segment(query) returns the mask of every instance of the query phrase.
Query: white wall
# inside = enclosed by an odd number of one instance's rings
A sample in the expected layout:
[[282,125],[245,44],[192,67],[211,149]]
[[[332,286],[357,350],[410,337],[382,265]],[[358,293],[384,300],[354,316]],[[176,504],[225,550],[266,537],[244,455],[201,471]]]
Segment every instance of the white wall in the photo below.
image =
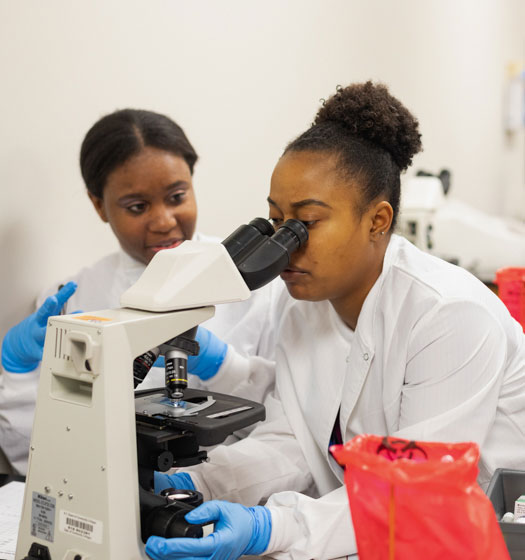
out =
[[414,167],[437,171],[443,167],[452,169],[456,195],[482,209],[525,218],[524,134],[505,135],[501,122],[506,63],[525,59],[525,3],[520,0],[203,0],[191,2],[184,0],[55,0],[19,2],[0,0],[0,72],[2,99],[0,110],[0,182],[3,202],[0,206],[0,335],[28,312],[37,293],[117,247],[111,233],[90,208],[78,170],[78,151],[84,134],[97,118],[119,107],[149,108],[170,115],[184,127],[200,156],[195,175],[201,231],[224,236],[245,220],[267,213],[265,200],[271,171],[284,145],[310,123],[322,97],[328,97],[338,85],[370,78],[383,81],[420,119],[425,151],[415,159]]

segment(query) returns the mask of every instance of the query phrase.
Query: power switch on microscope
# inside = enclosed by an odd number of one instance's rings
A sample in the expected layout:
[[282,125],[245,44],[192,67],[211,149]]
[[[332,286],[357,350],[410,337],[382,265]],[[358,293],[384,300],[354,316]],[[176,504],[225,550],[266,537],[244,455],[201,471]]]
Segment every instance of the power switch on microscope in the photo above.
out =
[[49,550],[46,546],[33,542],[28,554],[23,560],[52,560],[49,551]]

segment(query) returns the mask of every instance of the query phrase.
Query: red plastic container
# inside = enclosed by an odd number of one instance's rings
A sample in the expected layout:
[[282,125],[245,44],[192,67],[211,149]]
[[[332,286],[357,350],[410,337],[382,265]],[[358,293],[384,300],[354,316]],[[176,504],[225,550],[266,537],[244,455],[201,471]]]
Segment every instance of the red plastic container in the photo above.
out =
[[498,287],[498,294],[501,299],[508,309],[510,313],[522,326],[525,332],[525,268],[519,267],[508,267],[497,270],[495,281]]

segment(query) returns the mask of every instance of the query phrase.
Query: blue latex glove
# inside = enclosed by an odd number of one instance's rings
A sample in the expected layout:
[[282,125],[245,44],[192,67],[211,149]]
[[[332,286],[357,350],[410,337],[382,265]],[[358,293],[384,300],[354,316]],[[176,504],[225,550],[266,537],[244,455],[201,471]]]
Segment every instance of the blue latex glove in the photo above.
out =
[[162,355],[157,358],[152,367],[163,368],[165,367],[165,359],[163,355]]
[[73,282],[69,282],[54,295],[47,298],[39,309],[8,331],[3,341],[1,359],[4,370],[15,373],[24,373],[35,370],[42,358],[47,322],[50,317],[59,314],[66,302],[76,290],[77,284]]
[[197,490],[189,474],[187,473],[180,473],[168,474],[155,471],[154,474],[154,490],[156,494],[167,488],[183,489],[188,490]]
[[150,537],[147,542],[145,550],[148,555],[155,560],[171,560],[181,558],[188,560],[199,558],[205,558],[211,560],[234,560],[244,555],[261,555],[267,548],[270,540],[272,525],[270,512],[266,507],[260,506],[248,508],[239,504],[222,501],[209,501],[185,515],[187,522],[204,524],[215,521],[214,533],[202,538],[180,538],[166,539],[158,537]]
[[197,376],[203,381],[211,378],[216,374],[226,357],[228,345],[208,330],[203,327],[198,327],[197,331],[196,340],[199,344],[200,348],[200,353],[196,356],[188,356],[188,371]]

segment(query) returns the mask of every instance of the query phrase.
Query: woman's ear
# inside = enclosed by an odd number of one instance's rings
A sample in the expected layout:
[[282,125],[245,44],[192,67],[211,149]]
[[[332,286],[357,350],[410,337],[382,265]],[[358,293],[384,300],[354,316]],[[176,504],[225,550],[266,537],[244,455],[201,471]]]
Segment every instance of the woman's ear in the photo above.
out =
[[388,233],[391,227],[393,216],[393,209],[389,202],[385,201],[380,201],[374,205],[372,213],[372,225],[370,231],[371,239],[376,240]]
[[103,198],[94,195],[88,191],[88,195],[96,211],[102,220],[107,223],[108,221],[104,207]]

